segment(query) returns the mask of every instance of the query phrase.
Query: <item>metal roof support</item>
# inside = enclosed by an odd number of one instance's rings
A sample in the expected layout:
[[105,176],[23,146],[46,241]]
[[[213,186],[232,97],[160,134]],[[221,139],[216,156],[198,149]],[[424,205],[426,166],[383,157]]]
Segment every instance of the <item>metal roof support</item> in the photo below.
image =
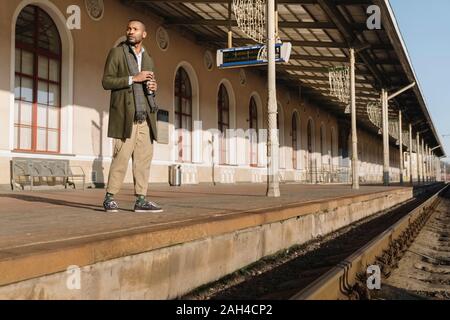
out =
[[422,139],[423,141],[422,137],[419,141],[419,149],[420,157],[419,167],[421,179],[421,184],[425,184],[425,178],[423,174],[423,152],[422,145],[423,147]]
[[418,184],[421,184],[421,177],[420,160],[420,139],[420,135],[417,131],[416,136],[416,165],[418,181]]
[[266,25],[267,29],[267,41],[268,63],[268,127],[269,131],[267,149],[268,147],[268,175],[267,179],[268,183],[267,192],[267,197],[280,197],[279,178],[279,146],[277,122],[276,72],[275,55],[275,0],[267,0],[267,21]]
[[435,154],[436,160],[437,170],[439,170],[435,173],[437,174],[436,180],[440,182],[442,181],[441,164],[439,157],[436,155]]
[[433,179],[434,181],[433,158],[433,154],[430,147],[428,147],[428,159],[430,171],[429,170],[430,176],[430,182],[434,182]]
[[435,158],[433,153],[431,153],[430,156],[430,160],[431,176],[431,181],[434,182],[435,182],[436,170],[436,163]]
[[[375,78],[380,86],[387,85],[389,84],[384,76],[377,67],[372,59],[363,49],[367,48],[366,43],[362,43],[358,38],[358,34],[351,25],[341,13],[337,8],[334,2],[329,0],[317,0],[317,2],[322,9],[325,13],[336,26],[344,38],[347,43],[352,46],[356,45],[362,48],[358,53],[361,59],[367,67],[373,74]],[[370,48],[373,48],[372,44]]]
[[416,82],[414,82],[409,85],[401,89],[389,96],[388,95],[388,100],[392,100],[393,99],[404,92],[412,88],[416,85]]
[[[402,66],[407,76],[410,81],[416,81],[417,77],[415,73],[407,50],[397,23],[392,7],[389,0],[372,0],[374,4],[378,5],[382,11],[382,22],[387,35],[390,39],[395,51],[398,55]],[[421,110],[423,114],[418,116],[420,118],[424,117],[426,125],[432,130],[433,139],[429,134],[428,139],[433,143],[441,144],[439,136],[433,124],[433,122],[426,106],[420,85],[417,85],[414,91]],[[440,154],[445,155],[445,151],[442,147]]]
[[280,29],[279,22],[278,5],[278,0],[275,0],[275,40],[277,43],[280,38],[279,37],[279,27]]
[[437,149],[441,147],[441,145],[439,145],[433,148],[431,148],[431,150],[432,152]]
[[432,156],[432,160],[433,176],[433,182],[436,182],[437,178],[437,166],[436,157],[433,152]]
[[[388,116],[389,110],[389,100],[391,100],[408,90],[414,87],[417,84],[414,82],[389,96],[386,89],[382,89],[381,97],[382,103],[382,111],[383,133],[383,152],[384,156],[383,167],[383,182],[385,186],[389,186],[390,182],[389,172],[390,172],[389,146],[389,121]],[[400,182],[403,183],[403,174],[402,169],[403,165],[401,162],[400,167],[401,173]],[[401,129],[401,122],[400,125],[400,137],[402,136]],[[400,150],[402,153],[402,145],[400,142]],[[401,155],[401,160],[403,159],[403,155]]]
[[382,123],[383,145],[383,182],[385,186],[388,186],[390,182],[389,172],[390,170],[389,147],[389,130],[388,107],[388,95],[386,89],[382,89],[381,97],[382,105]]
[[426,145],[426,170],[428,182],[431,182],[431,178],[430,165],[430,154],[428,145]]
[[437,182],[438,178],[438,162],[437,157],[433,152],[433,156],[434,170],[434,182]]
[[441,181],[442,181],[441,168],[441,163],[437,155],[434,155],[434,159],[436,167],[436,179],[435,177],[436,182]]
[[352,142],[352,189],[357,190],[359,189],[359,183],[358,160],[358,147],[357,130],[356,107],[356,95],[355,58],[355,49],[350,47],[350,92],[351,114]]
[[433,163],[433,176],[434,182],[437,182],[438,171],[437,170],[437,158],[434,152],[432,153]]
[[434,182],[441,181],[442,181],[441,176],[440,165],[440,161],[438,157],[434,152],[434,150],[441,148],[441,145],[439,145],[432,148],[431,148],[430,152],[434,153],[433,154],[434,166],[435,166],[434,171]]
[[410,184],[412,187],[413,183],[413,179],[412,162],[412,155],[413,147],[412,130],[412,125],[410,122],[409,127],[409,168]]
[[433,152],[432,156],[433,162],[433,182],[437,182],[437,159],[435,154]]
[[[284,42],[288,42],[292,43],[292,46],[318,48],[328,48],[347,49],[349,44],[343,42],[319,41],[310,41],[296,40],[292,40],[285,38],[280,39]],[[197,39],[197,43],[208,45],[211,45],[211,43],[224,43],[223,38],[219,37],[204,37]],[[249,45],[253,41],[245,38],[236,38],[233,42],[237,45]],[[381,44],[375,44],[370,47],[373,49],[384,49],[382,50],[391,49],[387,45]]]
[[433,166],[433,155],[431,151],[431,149],[432,148],[428,147],[428,151],[429,155],[428,160],[429,158],[429,168],[430,180],[432,183],[434,179]]
[[434,174],[433,165],[434,161],[433,157],[434,158],[433,154],[430,150],[432,149],[430,147],[428,148],[429,152],[429,162],[430,174],[430,178],[431,182],[434,182]]
[[421,162],[421,173],[423,182],[425,185],[427,181],[425,173],[425,143],[423,138],[421,138],[421,155],[422,153]]
[[233,41],[232,22],[232,0],[229,0],[228,3],[228,48],[232,48],[233,46]]
[[402,186],[404,182],[403,173],[404,168],[403,157],[403,138],[402,119],[402,112],[403,111],[399,110],[399,149],[400,169],[400,183]]
[[424,167],[425,179],[428,184],[429,182],[429,161],[428,157],[429,157],[428,151],[428,147],[427,144],[424,144],[424,155],[425,153],[424,162]]
[[[336,26],[348,44],[352,46],[357,45],[362,47],[359,53],[361,59],[366,65],[380,84],[385,86],[389,84],[384,76],[376,67],[372,60],[363,50],[365,48],[365,44],[360,42],[357,34],[338,9],[333,4],[330,0],[316,0],[326,14]],[[415,82],[401,90],[389,96],[385,88],[382,91],[383,139],[383,156],[384,160],[383,171],[383,182],[385,186],[388,186],[390,182],[389,172],[390,168],[389,161],[389,147],[388,102],[405,91],[415,86]]]
[[425,140],[426,139],[422,138],[422,172],[423,180],[424,184],[427,184],[428,180],[427,181],[426,168],[426,153]]
[[447,183],[447,173],[446,162],[444,162],[444,183]]
[[[213,19],[191,18],[177,18],[169,17],[164,20],[164,24],[168,26],[172,25],[175,26],[205,26],[228,27],[231,23],[231,26],[238,26],[237,21],[230,18],[228,20],[222,19]],[[279,28],[311,29],[320,29],[335,30],[336,28],[334,24],[330,22],[315,22],[293,21],[283,21],[279,22]],[[355,24],[351,26],[358,30],[362,31],[366,28],[365,24]],[[185,2],[192,2],[189,0],[185,0]]]

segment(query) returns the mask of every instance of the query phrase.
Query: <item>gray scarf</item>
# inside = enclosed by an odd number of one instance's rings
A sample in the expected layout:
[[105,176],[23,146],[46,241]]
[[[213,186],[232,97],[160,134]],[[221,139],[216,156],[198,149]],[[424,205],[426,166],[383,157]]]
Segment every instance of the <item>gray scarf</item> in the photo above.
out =
[[[158,108],[155,101],[155,94],[146,94],[146,91],[144,91],[144,86],[146,86],[146,83],[133,83],[132,87],[134,95],[136,112],[136,120],[145,120],[147,117],[146,105],[150,106],[150,109],[152,113],[158,112]],[[127,62],[129,71],[131,76],[136,76],[139,72],[139,68],[137,60],[132,47],[125,42],[122,45],[123,49]]]

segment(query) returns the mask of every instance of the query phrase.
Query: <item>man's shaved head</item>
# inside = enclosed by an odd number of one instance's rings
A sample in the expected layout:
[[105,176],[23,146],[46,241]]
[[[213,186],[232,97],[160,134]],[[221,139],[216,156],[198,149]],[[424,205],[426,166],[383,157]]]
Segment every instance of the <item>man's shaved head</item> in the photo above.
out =
[[138,19],[131,19],[130,21],[129,19],[129,24],[133,22],[139,23],[142,27],[144,32],[145,30],[146,32],[146,26],[144,22]]
[[136,19],[133,19],[129,21],[127,28],[127,41],[129,44],[134,46],[140,44],[147,36],[146,28],[145,24],[141,21]]

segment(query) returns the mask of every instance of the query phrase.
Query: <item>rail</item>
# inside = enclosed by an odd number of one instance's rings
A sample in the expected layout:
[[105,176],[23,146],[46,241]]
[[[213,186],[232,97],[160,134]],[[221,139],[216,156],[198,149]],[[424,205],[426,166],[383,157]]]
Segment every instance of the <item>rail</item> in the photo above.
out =
[[450,186],[446,185],[437,192],[380,235],[305,288],[293,296],[290,300],[329,300],[352,299],[363,299],[370,298],[370,292],[366,285],[367,275],[367,267],[374,265],[378,265],[384,275],[388,275],[398,259],[402,257],[404,253],[427,221],[432,212],[432,210],[438,203],[438,197]]

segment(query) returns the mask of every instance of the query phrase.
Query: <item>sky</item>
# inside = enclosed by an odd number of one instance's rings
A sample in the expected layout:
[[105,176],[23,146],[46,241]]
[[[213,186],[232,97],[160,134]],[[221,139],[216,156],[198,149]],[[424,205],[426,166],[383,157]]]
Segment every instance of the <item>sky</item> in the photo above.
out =
[[446,161],[450,161],[450,137],[443,137],[443,135],[450,135],[450,24],[449,20],[450,10],[450,0],[390,0],[414,68],[422,89],[430,113],[448,157]]

